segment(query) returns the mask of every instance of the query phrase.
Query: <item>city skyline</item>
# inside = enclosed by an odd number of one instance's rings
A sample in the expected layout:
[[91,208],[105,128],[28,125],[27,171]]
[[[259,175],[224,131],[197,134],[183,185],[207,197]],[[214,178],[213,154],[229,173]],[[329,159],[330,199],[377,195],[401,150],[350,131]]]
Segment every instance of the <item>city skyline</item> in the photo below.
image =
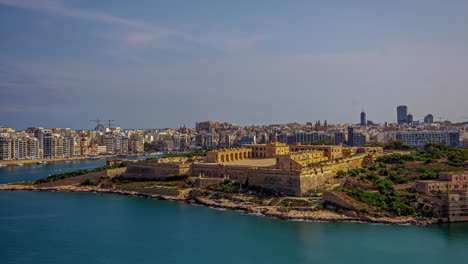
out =
[[222,3],[207,1],[193,3],[142,1],[137,6],[124,1],[114,1],[112,7],[92,1],[43,0],[0,0],[0,96],[0,124],[20,129],[31,126],[83,128],[90,127],[89,120],[97,116],[117,119],[121,127],[175,127],[201,120],[221,120],[241,125],[282,123],[327,120],[331,123],[359,123],[358,114],[363,107],[375,123],[396,121],[395,107],[402,104],[411,106],[411,115],[420,120],[428,113],[457,122],[466,121],[468,108],[463,99],[468,97],[467,82],[468,54],[466,29],[468,2],[456,0],[449,5],[434,1],[393,1],[389,3],[348,3],[344,1],[321,3],[302,1],[296,5],[279,1],[266,4],[248,2]]
[[[406,120],[403,122],[398,122],[398,107],[404,107],[407,114],[413,117],[412,112],[408,111],[408,107],[405,105],[399,105],[396,109],[396,118],[392,121],[384,120],[380,122],[374,122],[371,120],[367,119],[367,111],[360,111],[359,120],[355,122],[351,122],[333,123],[327,120],[306,120],[301,122],[297,121],[287,121],[283,123],[262,123],[256,124],[234,123],[227,120],[211,120],[211,121],[223,123],[230,123],[241,126],[261,126],[280,125],[296,123],[303,124],[319,121],[324,121],[329,123],[327,124],[338,125],[373,125],[389,123],[390,124],[397,124],[401,125],[406,124]],[[94,120],[88,120],[89,122],[88,126],[79,128],[73,127],[65,127],[77,130],[93,130],[98,125],[102,125],[104,128],[117,127],[125,129],[135,129],[160,130],[169,128],[188,127],[194,128],[197,122],[202,120],[198,120],[191,124],[181,124],[171,127],[167,126],[153,127],[145,126],[147,127],[126,127],[121,125],[118,120],[102,120],[98,118]],[[420,116],[416,116],[415,124],[422,123],[427,123],[453,121],[439,115],[435,121],[434,116],[428,112],[428,113]],[[58,128],[60,126],[46,126],[35,124],[30,125],[26,127],[18,127],[10,126],[7,124],[0,124],[0,127],[9,127],[20,131],[31,127]],[[428,117],[429,115],[431,122],[426,122]],[[366,124],[362,124],[364,120]],[[201,119],[206,121],[208,119]]]

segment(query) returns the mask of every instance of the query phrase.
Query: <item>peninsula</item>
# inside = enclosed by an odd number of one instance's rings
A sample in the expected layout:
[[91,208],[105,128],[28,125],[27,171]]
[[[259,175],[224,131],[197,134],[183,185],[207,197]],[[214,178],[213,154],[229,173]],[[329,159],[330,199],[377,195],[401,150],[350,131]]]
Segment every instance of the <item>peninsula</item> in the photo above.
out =
[[224,149],[183,154],[169,155],[161,159],[152,158],[142,161],[108,162],[107,166],[96,169],[53,175],[37,181],[12,183],[0,185],[0,190],[58,191],[63,192],[93,192],[114,193],[180,201],[206,205],[211,207],[238,210],[248,213],[284,219],[323,221],[421,225],[445,222],[468,221],[468,191],[468,169],[455,164],[451,161],[466,152],[438,143],[430,143],[420,150],[411,149],[400,142],[393,142],[385,146],[344,147],[340,145],[287,145],[276,141],[266,144],[249,144],[241,148]]

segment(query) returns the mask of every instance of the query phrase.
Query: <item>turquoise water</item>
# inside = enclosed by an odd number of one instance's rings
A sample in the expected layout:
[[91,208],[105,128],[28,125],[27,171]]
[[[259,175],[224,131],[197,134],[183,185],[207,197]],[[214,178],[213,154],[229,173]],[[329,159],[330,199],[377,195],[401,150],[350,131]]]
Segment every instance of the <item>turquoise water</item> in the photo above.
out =
[[175,202],[154,200],[109,194],[26,192],[0,192],[0,263],[210,263],[422,263],[449,263],[453,261],[466,264],[468,249],[468,224],[460,224],[425,227],[325,223],[294,222],[245,215],[232,211],[222,211]]
[[[468,224],[439,225],[427,227],[372,225],[341,223],[317,223],[286,221],[242,214],[234,211],[223,211],[171,201],[163,201],[109,194],[29,192],[0,192],[0,263],[208,263],[416,263],[465,263],[468,256]],[[1,172],[0,178],[4,183],[10,179],[30,180],[42,177],[36,169],[21,167],[19,172],[15,170],[11,176],[7,170]],[[50,168],[61,170],[73,169],[70,165],[80,168],[104,165],[104,160],[81,161],[76,164],[56,164]]]
[[[107,159],[99,159],[95,160],[72,160],[71,162],[59,161],[53,162],[49,162],[46,164],[34,164],[36,163],[28,164],[24,163],[24,166],[8,165],[5,167],[0,167],[0,184],[14,182],[35,180],[46,177],[51,174],[63,173],[83,169],[94,169],[94,168],[106,165]],[[160,157],[163,155],[150,155],[148,156],[141,156],[127,157],[126,159],[130,160],[143,159],[150,157]],[[117,159],[115,158],[109,158],[112,159]]]

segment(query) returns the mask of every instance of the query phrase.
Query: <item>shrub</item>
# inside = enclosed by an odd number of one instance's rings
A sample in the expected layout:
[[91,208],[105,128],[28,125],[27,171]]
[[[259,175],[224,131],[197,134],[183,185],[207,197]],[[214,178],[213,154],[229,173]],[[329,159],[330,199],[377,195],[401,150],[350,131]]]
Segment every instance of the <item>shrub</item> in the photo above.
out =
[[380,179],[375,182],[375,185],[379,191],[381,193],[385,194],[390,192],[394,190],[393,186],[393,182],[391,180],[385,179]]
[[389,176],[390,172],[390,170],[386,168],[385,168],[383,169],[382,169],[379,171],[380,175],[385,176]]
[[226,193],[236,193],[240,191],[241,184],[237,181],[233,181],[228,179],[224,179],[223,182],[208,188],[209,190]]
[[354,169],[350,171],[349,174],[350,176],[355,177],[359,175],[360,174],[360,170],[358,169]]
[[377,180],[381,178],[374,172],[372,172],[367,174],[366,175],[366,179],[371,180]]
[[348,175],[348,173],[344,171],[341,170],[337,172],[336,176],[339,177],[344,177]]
[[415,209],[408,205],[402,202],[398,197],[389,195],[385,196],[380,193],[376,193],[365,191],[359,188],[355,191],[347,193],[354,198],[360,201],[370,205],[375,206],[381,209],[389,211],[399,216],[412,215],[416,213]]
[[91,185],[95,185],[93,184],[95,183],[93,178],[89,178],[87,179],[81,184],[87,186]]
[[128,161],[122,161],[124,162],[114,164],[110,166],[108,165],[100,167],[90,170],[85,169],[72,172],[63,173],[57,174],[52,175],[42,179],[35,181],[34,184],[39,184],[51,182],[59,180],[73,177],[83,175],[89,173],[102,171],[110,169],[120,168],[122,167],[126,167],[128,163]]
[[360,210],[361,212],[365,214],[369,214],[370,212],[368,208],[364,208]]
[[197,157],[202,157],[206,156],[206,153],[211,150],[208,150],[204,151],[198,151],[189,153],[177,154],[173,154],[165,155],[164,158],[182,157],[192,158]]

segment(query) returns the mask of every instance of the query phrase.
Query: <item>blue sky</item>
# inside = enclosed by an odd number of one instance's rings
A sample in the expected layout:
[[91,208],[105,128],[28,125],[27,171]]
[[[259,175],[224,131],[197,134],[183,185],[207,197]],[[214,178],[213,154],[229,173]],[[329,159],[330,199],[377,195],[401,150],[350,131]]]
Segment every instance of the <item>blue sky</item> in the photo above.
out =
[[183,125],[193,126],[195,121],[211,120],[232,122],[243,125],[327,120],[331,123],[357,123],[361,109],[366,109],[369,119],[379,122],[396,120],[396,105],[406,104],[417,120],[429,113],[456,121],[468,121],[468,15],[468,1],[403,0],[385,1],[265,1],[202,1],[46,0],[0,0],[0,125],[23,129],[29,126],[91,128],[90,118],[116,119],[118,125],[125,128],[175,127]]

